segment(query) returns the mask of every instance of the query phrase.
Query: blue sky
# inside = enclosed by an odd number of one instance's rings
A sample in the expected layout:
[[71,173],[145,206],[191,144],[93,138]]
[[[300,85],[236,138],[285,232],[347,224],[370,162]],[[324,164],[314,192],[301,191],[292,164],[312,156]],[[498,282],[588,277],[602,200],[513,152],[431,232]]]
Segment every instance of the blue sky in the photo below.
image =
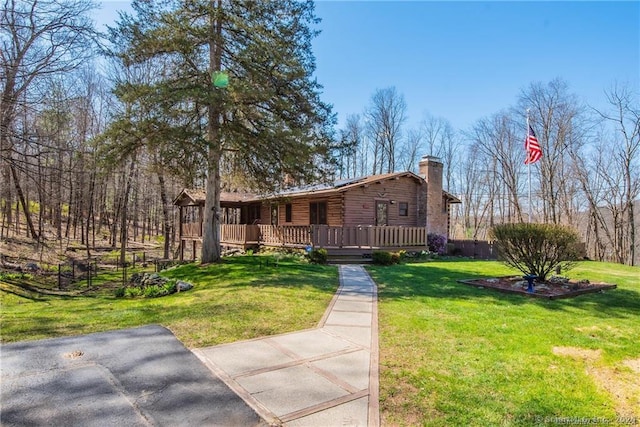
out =
[[[318,80],[324,87],[323,100],[333,105],[341,126],[348,114],[362,113],[376,89],[394,86],[405,98],[408,110],[407,128],[416,127],[426,112],[448,119],[456,129],[466,130],[477,120],[514,105],[521,91],[534,82],[548,82],[557,77],[564,79],[579,99],[597,108],[605,107],[604,91],[615,82],[628,82],[636,92],[640,91],[640,1],[537,2],[503,1],[484,2],[384,1],[317,1],[315,14],[323,20],[318,27],[322,32],[314,43]],[[103,8],[96,19],[97,24],[112,23],[117,16],[115,10],[128,8],[128,1],[102,1]]]

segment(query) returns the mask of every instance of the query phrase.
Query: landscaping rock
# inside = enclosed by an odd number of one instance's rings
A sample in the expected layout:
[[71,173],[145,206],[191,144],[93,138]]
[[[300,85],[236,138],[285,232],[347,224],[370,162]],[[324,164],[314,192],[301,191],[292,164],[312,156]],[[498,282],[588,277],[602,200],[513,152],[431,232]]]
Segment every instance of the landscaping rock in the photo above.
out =
[[38,264],[34,263],[26,263],[25,266],[26,271],[33,272],[33,273],[41,271],[40,270],[40,268]]
[[129,283],[133,285],[140,285],[145,275],[146,274],[137,273],[133,273],[135,274],[132,274],[129,280]]
[[139,296],[143,295],[147,297],[164,296],[176,292],[183,292],[192,289],[194,285],[184,281],[178,281],[176,285],[170,289],[166,284],[172,281],[167,278],[163,277],[156,273],[134,273],[130,278],[128,288],[138,288],[138,292],[134,292],[130,289],[122,288],[122,296],[126,296],[127,293],[132,294],[130,296]]
[[148,274],[150,273],[133,273],[129,281],[130,285],[140,287],[146,287],[155,285],[160,286],[165,284],[169,280],[162,277],[156,273]]
[[189,290],[193,288],[193,285],[190,283],[182,281],[178,281],[176,285],[176,290],[177,292],[181,292]]

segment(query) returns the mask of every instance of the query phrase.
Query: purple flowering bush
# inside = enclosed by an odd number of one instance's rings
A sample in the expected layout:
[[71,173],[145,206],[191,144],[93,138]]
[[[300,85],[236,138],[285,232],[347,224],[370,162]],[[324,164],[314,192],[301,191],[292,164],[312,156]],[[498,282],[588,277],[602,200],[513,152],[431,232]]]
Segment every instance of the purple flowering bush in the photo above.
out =
[[446,253],[447,245],[447,240],[446,236],[433,233],[429,233],[427,236],[427,245],[430,252],[434,252],[440,255],[444,255]]

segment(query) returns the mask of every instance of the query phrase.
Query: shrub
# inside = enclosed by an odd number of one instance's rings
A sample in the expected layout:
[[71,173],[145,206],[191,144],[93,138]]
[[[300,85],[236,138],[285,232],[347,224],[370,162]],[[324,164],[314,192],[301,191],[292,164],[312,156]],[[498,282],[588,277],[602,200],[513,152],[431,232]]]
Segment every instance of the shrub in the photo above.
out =
[[391,253],[391,263],[394,264],[398,264],[402,262],[405,259],[406,255],[406,251],[402,250],[399,250],[401,251]]
[[326,249],[320,248],[322,249],[311,249],[313,250],[307,252],[307,256],[309,260],[311,263],[320,264],[326,264],[327,262],[328,257],[328,253]]
[[141,295],[142,293],[142,289],[137,287],[127,287],[125,291],[124,297],[125,296],[131,298],[137,297]]
[[177,291],[176,284],[177,282],[174,278],[166,283],[162,286],[163,290],[163,295],[168,295],[176,292]]
[[404,260],[406,256],[406,251],[402,250],[397,252],[375,251],[372,254],[372,259],[373,263],[380,265],[391,265],[398,264]]
[[120,287],[115,290],[114,294],[116,298],[121,298],[125,296],[126,287]]
[[440,255],[445,255],[447,248],[447,240],[446,236],[433,233],[429,233],[427,236],[427,245],[429,250]]
[[380,265],[391,265],[392,263],[392,256],[390,252],[382,251],[374,251],[372,254],[372,259],[373,263]]
[[165,295],[165,293],[163,293],[163,289],[161,286],[155,285],[150,285],[145,288],[143,292],[144,297],[149,298],[159,297]]
[[490,233],[496,241],[496,245],[499,255],[504,263],[517,269],[526,274],[535,274],[542,282],[558,266],[564,270],[570,269],[578,257],[578,245],[579,241],[578,234],[572,229],[561,225],[551,224],[517,223],[513,224],[502,224],[494,226]]

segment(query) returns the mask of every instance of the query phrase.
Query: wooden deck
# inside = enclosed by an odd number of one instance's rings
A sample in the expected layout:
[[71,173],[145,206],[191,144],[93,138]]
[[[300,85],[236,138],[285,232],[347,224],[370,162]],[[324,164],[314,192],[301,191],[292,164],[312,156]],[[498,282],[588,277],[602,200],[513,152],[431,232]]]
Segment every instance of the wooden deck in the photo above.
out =
[[[244,225],[226,224],[220,226],[221,245],[226,246],[246,248],[256,247],[323,248],[337,252],[347,253],[358,252],[369,253],[373,250],[421,250],[426,248],[427,235],[425,227],[381,226],[369,226],[337,227],[322,225],[300,226]],[[183,240],[201,240],[201,226],[194,224],[182,224]]]

